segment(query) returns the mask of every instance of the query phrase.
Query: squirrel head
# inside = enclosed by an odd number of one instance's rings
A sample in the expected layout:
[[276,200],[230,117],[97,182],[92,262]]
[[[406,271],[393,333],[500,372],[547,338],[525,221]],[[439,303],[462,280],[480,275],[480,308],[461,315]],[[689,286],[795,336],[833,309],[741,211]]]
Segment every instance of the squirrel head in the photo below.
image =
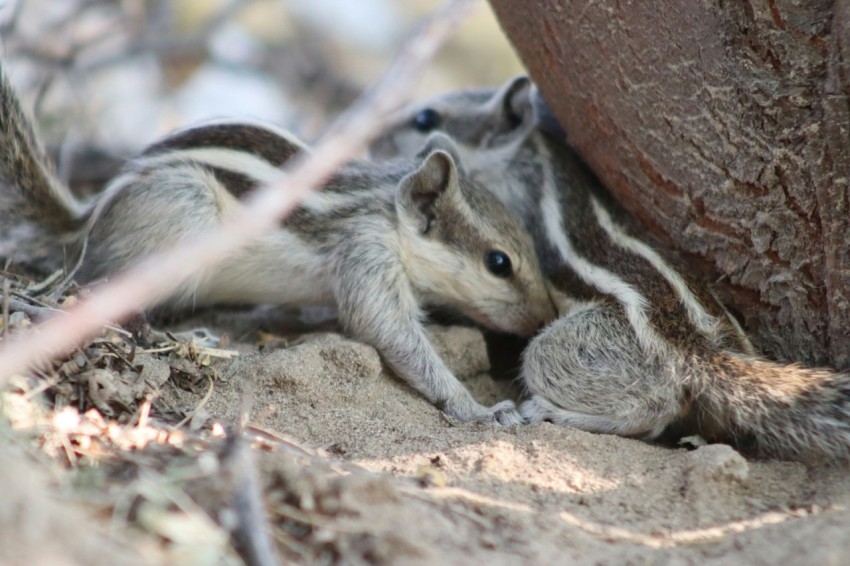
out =
[[373,158],[383,159],[401,155],[414,155],[431,134],[438,132],[448,135],[457,143],[466,162],[474,169],[475,157],[472,153],[510,145],[521,144],[534,130],[536,125],[535,110],[532,100],[532,84],[526,76],[518,76],[497,89],[473,89],[451,92],[406,107],[391,118],[389,127],[371,146],[370,153]]
[[444,134],[432,134],[416,157],[414,170],[402,178],[396,189],[396,206],[402,238],[402,251],[410,279],[417,291],[427,303],[450,306],[487,327],[517,334],[531,334],[558,316],[539,264],[531,237],[513,214],[485,188],[468,178],[462,168],[457,146]]

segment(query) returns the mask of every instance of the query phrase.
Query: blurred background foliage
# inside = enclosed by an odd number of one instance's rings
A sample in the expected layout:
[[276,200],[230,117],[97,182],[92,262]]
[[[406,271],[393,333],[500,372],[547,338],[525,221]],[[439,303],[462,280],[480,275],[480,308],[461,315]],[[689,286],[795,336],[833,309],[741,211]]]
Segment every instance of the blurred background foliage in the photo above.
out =
[[[440,3],[435,0],[144,0],[23,0],[0,2],[0,35],[7,67],[28,106],[34,106],[40,129],[58,157],[61,173],[72,180],[89,177],[94,181],[108,174],[98,172],[105,162],[92,156],[106,154],[119,159],[132,154],[166,132],[191,123],[221,117],[255,118],[274,122],[312,141],[328,122],[378,76],[417,20]],[[417,97],[469,86],[496,85],[523,70],[497,24],[488,4],[483,1],[445,48],[419,85]]]

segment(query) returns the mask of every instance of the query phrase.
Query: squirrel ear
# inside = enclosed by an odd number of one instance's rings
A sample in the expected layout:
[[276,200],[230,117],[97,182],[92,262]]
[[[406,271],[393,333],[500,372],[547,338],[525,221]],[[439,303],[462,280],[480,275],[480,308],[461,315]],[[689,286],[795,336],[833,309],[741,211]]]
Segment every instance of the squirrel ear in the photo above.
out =
[[490,102],[491,110],[500,130],[505,132],[516,131],[524,132],[531,129],[534,123],[534,110],[531,99],[532,84],[527,76],[519,76],[509,81],[496,92]]
[[400,182],[396,196],[396,205],[400,215],[413,223],[418,233],[423,234],[428,233],[436,216],[438,203],[459,189],[458,170],[455,160],[451,153],[441,148],[430,150],[421,163],[417,170],[404,177]]

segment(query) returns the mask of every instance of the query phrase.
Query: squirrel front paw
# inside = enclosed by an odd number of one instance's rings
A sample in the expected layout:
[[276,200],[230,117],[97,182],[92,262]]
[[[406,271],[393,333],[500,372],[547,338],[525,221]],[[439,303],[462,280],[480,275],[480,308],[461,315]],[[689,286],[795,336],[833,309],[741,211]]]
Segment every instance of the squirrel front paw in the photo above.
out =
[[500,402],[488,408],[470,399],[449,400],[442,406],[445,413],[464,422],[476,422],[503,425],[514,425],[523,423],[523,419],[513,402],[508,400]]

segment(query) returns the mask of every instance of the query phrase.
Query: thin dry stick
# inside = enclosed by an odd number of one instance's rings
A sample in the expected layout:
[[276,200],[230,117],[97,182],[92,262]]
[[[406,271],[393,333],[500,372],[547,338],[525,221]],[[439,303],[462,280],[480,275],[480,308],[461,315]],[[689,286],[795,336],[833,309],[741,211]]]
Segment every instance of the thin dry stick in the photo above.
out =
[[263,503],[263,487],[256,465],[254,453],[240,431],[233,441],[236,445],[232,447],[228,460],[234,488],[234,506],[239,522],[234,534],[241,544],[243,557],[249,566],[274,566],[281,563],[277,553],[271,542],[270,534],[273,530],[269,524]]
[[221,227],[187,243],[180,244],[169,252],[156,254],[121,273],[86,300],[68,310],[68,316],[55,317],[34,329],[7,341],[0,350],[0,384],[29,367],[40,365],[93,335],[108,321],[120,320],[164,300],[196,273],[244,246],[254,238],[274,228],[281,218],[293,210],[308,192],[321,184],[346,162],[355,157],[380,130],[386,115],[400,106],[439,47],[473,6],[473,0],[452,0],[434,13],[408,41],[380,80],[335,122],[312,151],[295,158],[276,180],[257,192],[240,208],[223,220]]
[[232,428],[232,435],[229,441],[229,445],[222,460],[231,475],[234,499],[234,508],[238,517],[238,523],[233,532],[233,536],[239,543],[244,561],[250,566],[276,566],[280,560],[271,541],[271,531],[263,502],[263,487],[257,467],[254,452],[244,434],[245,427],[249,419],[254,402],[254,389],[252,381],[248,381],[243,389],[239,419]]
[[10,313],[10,305],[9,296],[10,284],[9,280],[4,278],[3,281],[2,308],[2,319],[3,325],[2,330],[2,334],[4,337],[7,333],[10,321],[9,319]]
[[198,404],[180,421],[169,430],[173,431],[179,429],[194,418],[206,405],[210,400],[215,389],[214,383],[214,379],[208,377],[209,381],[209,387],[207,392]]

